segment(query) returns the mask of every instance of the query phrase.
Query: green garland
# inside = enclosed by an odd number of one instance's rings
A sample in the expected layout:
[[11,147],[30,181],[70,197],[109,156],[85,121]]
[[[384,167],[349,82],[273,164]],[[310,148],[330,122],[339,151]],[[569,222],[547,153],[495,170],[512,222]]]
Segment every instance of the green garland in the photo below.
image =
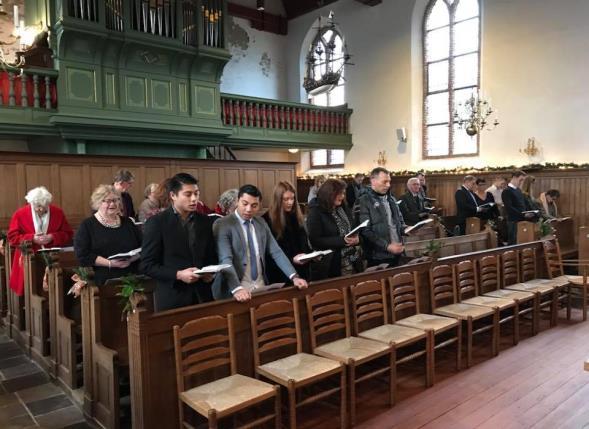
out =
[[[419,172],[423,172],[427,175],[445,175],[468,174],[474,174],[500,172],[507,172],[515,170],[522,170],[529,172],[546,170],[569,169],[582,169],[589,170],[589,163],[578,164],[574,163],[552,163],[548,162],[543,164],[529,164],[522,166],[518,166],[512,165],[508,166],[494,167],[489,166],[481,168],[469,167],[457,167],[453,169],[431,170],[399,170],[391,171],[392,176],[411,176],[415,175]],[[331,174],[327,176],[334,178],[349,179],[353,178],[356,174]],[[315,176],[305,175],[297,178],[300,180],[309,180]]]

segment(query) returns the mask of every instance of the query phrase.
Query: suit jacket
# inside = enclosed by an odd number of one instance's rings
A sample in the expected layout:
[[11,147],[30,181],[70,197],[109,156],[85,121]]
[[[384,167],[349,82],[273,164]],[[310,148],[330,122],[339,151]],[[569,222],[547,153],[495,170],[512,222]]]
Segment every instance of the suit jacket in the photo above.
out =
[[458,224],[462,226],[466,223],[466,218],[471,217],[477,217],[477,205],[475,201],[475,195],[470,191],[463,186],[462,186],[455,192],[455,199],[457,210]]
[[[222,272],[222,276],[218,276],[214,283],[212,292],[214,299],[223,299],[232,297],[231,291],[240,286],[248,263],[247,256],[247,245],[242,226],[237,216],[233,213],[216,221],[213,226],[213,231],[219,257],[219,264],[229,264],[233,266]],[[285,275],[289,278],[297,272],[274,238],[267,224],[263,219],[255,217],[252,220],[256,235],[265,283],[268,283],[265,266],[265,257],[271,258]]]
[[507,216],[507,220],[512,222],[516,222],[526,220],[522,212],[527,210],[524,196],[519,188],[515,189],[509,186],[503,190],[502,195],[502,199],[505,209]]
[[[395,256],[387,251],[387,247],[391,242],[386,210],[382,203],[380,196],[372,190],[361,196],[358,201],[360,212],[359,223],[369,220],[368,226],[362,229],[360,233],[362,240],[362,246],[366,258],[372,260],[381,260],[393,258]],[[387,199],[398,235],[401,241],[403,240],[404,230],[406,226],[403,215],[397,205],[394,197],[388,194]]]
[[414,197],[412,193],[408,191],[401,197],[402,203],[399,205],[403,218],[408,225],[414,225],[420,221],[427,217],[428,213],[424,208],[420,209],[417,202],[416,198],[420,199],[423,208],[425,206],[424,202],[421,198],[419,194]]
[[[13,260],[10,277],[10,288],[18,295],[23,295],[24,291],[24,274],[20,249],[17,247],[24,241],[32,241],[35,234],[35,230],[30,203],[16,211],[12,216],[7,234],[7,238],[11,246],[16,248],[13,255]],[[49,223],[47,229],[47,234],[52,234],[53,238],[52,242],[47,245],[50,247],[63,247],[72,243],[73,232],[62,210],[58,207],[53,205],[49,205]],[[40,246],[33,243],[33,251],[39,250]]]
[[[190,285],[175,279],[177,271],[192,267],[201,268],[205,266],[217,263],[217,259],[212,230],[212,220],[207,216],[194,213],[185,227],[178,216],[171,207],[152,217],[145,223],[141,259],[141,271],[157,280],[157,287],[155,291],[155,305],[156,311],[160,311],[194,304],[211,300],[211,285],[200,281]],[[189,232],[189,228],[194,228],[194,232]]]

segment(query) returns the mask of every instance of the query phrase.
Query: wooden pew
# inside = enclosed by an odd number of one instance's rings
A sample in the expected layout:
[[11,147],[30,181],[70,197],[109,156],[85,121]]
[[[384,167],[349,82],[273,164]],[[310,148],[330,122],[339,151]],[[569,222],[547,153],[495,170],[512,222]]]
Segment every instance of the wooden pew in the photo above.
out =
[[[0,326],[7,326],[6,320],[8,309],[7,311],[8,301],[8,288],[7,277],[5,269],[6,265],[6,260],[3,256],[0,260]],[[2,248],[5,253],[6,250],[4,244],[3,244]]]
[[578,259],[582,261],[589,261],[589,227],[581,226],[578,233]]
[[[8,295],[7,299],[8,303],[8,310],[7,317],[9,320],[9,334],[12,339],[28,353],[30,353],[30,349],[29,336],[26,330],[25,303],[25,295],[17,296],[8,286]],[[6,266],[7,272],[7,282],[9,285],[10,272],[12,265],[12,257],[14,250],[11,246],[7,246],[6,257],[9,262]]]
[[72,296],[67,294],[73,283],[71,279],[73,269],[79,265],[73,251],[58,253],[56,262],[50,272],[49,287],[50,326],[51,348],[51,359],[57,381],[73,398],[77,399],[73,392],[83,384],[78,366],[82,364],[81,349],[82,345],[81,336],[81,318],[79,314],[75,315],[74,307],[80,305],[80,300],[76,301]]
[[577,255],[577,245],[575,242],[576,234],[574,221],[571,217],[560,220],[556,220],[550,223],[554,230],[554,234],[558,239],[560,246],[563,259],[574,259]]
[[43,279],[46,265],[41,254],[35,253],[29,253],[23,256],[24,281],[25,299],[25,314],[26,332],[28,336],[27,342],[30,346],[30,354],[32,359],[36,361],[39,365],[51,375],[54,376],[54,368],[51,363],[49,338],[50,332],[49,309],[49,296],[47,291],[43,290]]
[[[129,364],[129,357],[126,320],[121,320],[122,310],[120,303],[121,297],[116,295],[120,292],[119,286],[121,281],[111,280],[105,285],[99,287],[90,284],[81,292],[85,302],[89,304],[89,311],[84,307],[82,311],[82,316],[84,351],[84,410],[89,409],[92,417],[102,426],[108,429],[119,428],[121,419],[120,398],[120,386],[121,376],[126,376]],[[153,292],[156,282],[148,281],[142,284],[145,289],[146,301],[143,307],[148,311],[153,311]]]
[[[442,257],[460,254],[490,249],[497,247],[497,241],[495,233],[489,229],[485,231],[469,235],[441,238],[434,240],[442,244],[440,251]],[[407,256],[416,258],[421,256],[432,240],[424,240],[422,241],[415,241],[406,243],[405,250]]]
[[482,231],[486,222],[483,222],[480,218],[476,217],[470,217],[466,219],[466,226],[465,233],[466,235],[478,233]]

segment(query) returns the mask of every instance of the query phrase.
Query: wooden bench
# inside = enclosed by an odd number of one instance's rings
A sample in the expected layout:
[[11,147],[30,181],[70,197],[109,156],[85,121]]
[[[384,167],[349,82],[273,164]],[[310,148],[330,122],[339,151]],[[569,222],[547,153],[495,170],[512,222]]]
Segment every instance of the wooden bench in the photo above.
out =
[[[41,254],[35,253],[27,253],[23,258],[25,303],[25,315],[26,331],[29,337],[27,341],[30,346],[30,356],[35,361],[45,370],[54,376],[50,355],[50,343],[49,338],[50,332],[49,309],[49,297],[48,292],[43,289],[43,279],[45,272],[46,265]],[[52,256],[47,255],[48,259]]]
[[12,267],[12,259],[14,250],[11,246],[7,246],[5,256],[6,275],[8,288],[7,289],[7,304],[8,333],[11,338],[28,353],[30,353],[30,349],[29,336],[26,330],[25,301],[25,295],[17,295],[9,288],[10,274]]
[[[574,258],[577,254],[577,245],[575,241],[575,226],[572,218],[566,218],[561,221],[553,221],[550,224],[553,229],[553,233],[560,243],[561,251],[564,259],[569,259]],[[517,244],[539,240],[541,235],[540,230],[540,224],[526,221],[522,221],[517,224]]]
[[[495,233],[489,229],[485,231],[468,235],[440,238],[434,240],[442,245],[439,256],[443,257],[455,255],[490,249],[497,247],[497,241]],[[431,240],[415,241],[406,243],[405,248],[406,255],[409,257],[421,257],[431,242]]]
[[[8,301],[8,277],[5,270],[6,265],[6,261],[3,256],[0,260],[0,326],[7,326],[6,321]],[[5,253],[6,247],[4,244],[2,248]]]
[[75,314],[75,307],[80,305],[80,301],[75,301],[72,295],[67,294],[73,283],[71,279],[73,269],[79,265],[73,251],[56,253],[56,262],[50,271],[49,284],[50,327],[51,347],[51,359],[57,381],[70,395],[74,397],[74,391],[82,385],[81,369],[82,361],[81,318],[79,314]]
[[[129,365],[129,355],[127,335],[127,322],[122,317],[121,297],[117,295],[120,291],[121,282],[117,280],[112,280],[100,287],[90,284],[82,291],[83,303],[82,316],[84,351],[84,409],[89,410],[92,417],[102,426],[108,429],[119,427],[121,418],[120,400],[121,396],[120,385],[122,375],[126,378]],[[146,301],[143,307],[148,311],[153,311],[153,292],[156,282],[148,281],[143,283],[145,290]],[[170,362],[170,368],[174,368],[173,355]]]

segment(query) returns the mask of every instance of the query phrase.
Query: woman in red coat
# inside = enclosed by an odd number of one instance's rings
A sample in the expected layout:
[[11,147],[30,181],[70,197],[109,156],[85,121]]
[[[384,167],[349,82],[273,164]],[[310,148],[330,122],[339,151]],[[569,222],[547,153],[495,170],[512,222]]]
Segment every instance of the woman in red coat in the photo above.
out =
[[25,198],[29,204],[17,210],[12,217],[7,235],[10,245],[15,248],[10,279],[10,288],[18,295],[24,295],[24,270],[19,245],[24,241],[31,241],[34,251],[46,247],[62,247],[72,243],[73,231],[68,223],[62,210],[51,204],[52,196],[45,187],[38,187],[29,191]]

